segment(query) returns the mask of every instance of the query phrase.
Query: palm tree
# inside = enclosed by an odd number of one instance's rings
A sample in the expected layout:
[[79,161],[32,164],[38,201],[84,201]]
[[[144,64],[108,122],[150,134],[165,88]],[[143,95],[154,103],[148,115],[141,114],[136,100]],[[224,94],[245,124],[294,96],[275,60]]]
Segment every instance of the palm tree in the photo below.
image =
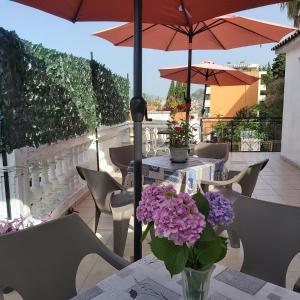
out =
[[294,24],[294,27],[298,28],[300,31],[300,0],[291,0],[291,1],[280,4],[282,10],[287,10],[287,14],[289,19],[293,20]]

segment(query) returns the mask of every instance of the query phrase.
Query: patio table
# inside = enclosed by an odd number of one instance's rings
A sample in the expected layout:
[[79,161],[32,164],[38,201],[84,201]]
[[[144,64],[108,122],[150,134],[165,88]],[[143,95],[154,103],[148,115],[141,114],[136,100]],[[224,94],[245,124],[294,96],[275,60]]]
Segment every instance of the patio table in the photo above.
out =
[[[134,299],[139,300],[150,300],[154,299],[171,300],[179,300],[183,299],[182,292],[182,281],[181,274],[177,274],[171,278],[163,263],[155,258],[153,255],[149,255],[136,262],[98,283],[95,287],[84,292],[73,298],[73,300],[110,300],[115,299],[130,300]],[[210,285],[208,300],[266,300],[295,300],[300,298],[299,294],[259,279],[231,269],[216,263],[216,268],[213,273]]]
[[[142,168],[143,184],[162,183],[164,182],[173,184],[177,192],[179,192],[185,175],[186,180],[185,185],[185,191],[191,194],[197,192],[197,187],[200,183],[201,179],[210,180],[223,180],[225,176],[225,164],[223,160],[203,158],[196,156],[189,156],[187,162],[183,163],[172,163],[170,159],[170,154],[166,155],[150,157],[142,160]],[[127,187],[132,187],[134,175],[133,172],[133,162],[131,162],[128,168],[128,172],[125,183]]]

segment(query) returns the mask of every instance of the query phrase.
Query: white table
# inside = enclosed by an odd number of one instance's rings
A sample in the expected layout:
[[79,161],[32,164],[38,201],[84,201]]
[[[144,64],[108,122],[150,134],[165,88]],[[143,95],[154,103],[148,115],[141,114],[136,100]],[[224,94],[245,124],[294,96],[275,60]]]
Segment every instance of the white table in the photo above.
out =
[[[150,254],[137,262],[132,264],[120,271],[98,283],[95,288],[86,291],[73,298],[75,300],[122,300],[151,300],[155,299],[170,300],[179,300],[183,299],[181,281],[181,275],[179,274],[171,278],[163,263]],[[242,273],[238,272],[217,264],[211,280],[208,300],[293,300],[300,299],[300,294],[291,291]]]
[[[200,183],[201,179],[210,180],[220,180],[224,179],[225,168],[223,160],[214,159],[200,158],[197,156],[189,156],[189,157],[186,163],[172,163],[170,159],[170,155],[164,155],[160,156],[156,156],[147,158],[142,160],[142,166],[143,184],[162,183],[171,183],[179,193],[184,176],[186,176],[186,180],[185,185],[186,189],[185,191],[191,194],[197,192],[197,187]],[[126,183],[127,187],[132,187],[134,175],[133,172],[133,163],[131,163],[128,168],[128,174],[126,178]]]

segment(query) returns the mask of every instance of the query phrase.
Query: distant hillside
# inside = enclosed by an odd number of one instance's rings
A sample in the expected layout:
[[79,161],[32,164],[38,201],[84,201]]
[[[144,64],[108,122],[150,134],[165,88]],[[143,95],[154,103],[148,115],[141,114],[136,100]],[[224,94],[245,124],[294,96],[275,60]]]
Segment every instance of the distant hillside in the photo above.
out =
[[203,99],[204,89],[202,88],[200,88],[198,89],[191,94],[191,98],[194,99],[200,99],[202,100]]

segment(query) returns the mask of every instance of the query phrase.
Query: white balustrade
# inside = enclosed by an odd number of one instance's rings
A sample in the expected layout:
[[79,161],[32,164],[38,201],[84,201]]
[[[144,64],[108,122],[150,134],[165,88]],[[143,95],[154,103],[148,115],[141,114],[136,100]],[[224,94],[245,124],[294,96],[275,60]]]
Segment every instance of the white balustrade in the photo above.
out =
[[[12,217],[17,217],[21,216],[28,217],[34,220],[40,220],[47,216],[54,218],[60,216],[69,208],[82,198],[88,195],[88,190],[85,181],[78,176],[76,169],[77,165],[89,168],[96,169],[96,148],[93,134],[86,134],[75,138],[47,145],[43,145],[38,148],[25,147],[20,149],[15,149],[8,157],[9,180],[10,186]],[[99,137],[99,156],[101,169],[107,171],[111,171],[115,168],[112,164],[109,157],[109,148],[125,145],[130,143],[129,129],[132,126],[130,121],[122,124],[109,127],[105,126],[100,127],[98,131]],[[3,174],[3,169],[0,162],[0,216],[6,216],[5,196]]]

